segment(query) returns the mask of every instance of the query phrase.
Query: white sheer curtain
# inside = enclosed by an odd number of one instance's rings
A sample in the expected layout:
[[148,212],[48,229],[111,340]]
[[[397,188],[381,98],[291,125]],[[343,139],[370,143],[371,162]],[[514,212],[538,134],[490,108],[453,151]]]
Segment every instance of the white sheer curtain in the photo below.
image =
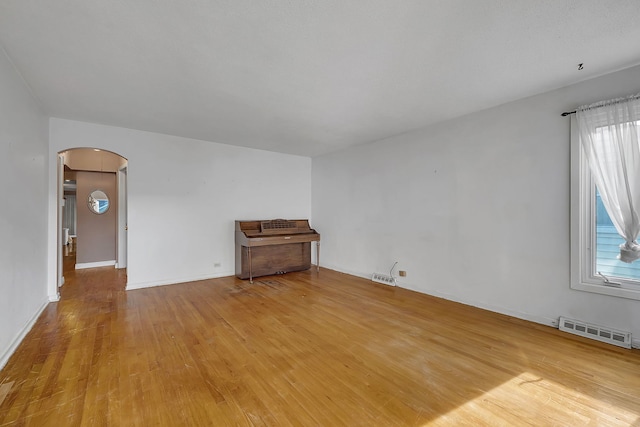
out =
[[640,258],[640,246],[637,242],[640,228],[640,94],[627,98],[617,99],[579,107],[576,112],[581,142],[591,171],[605,207],[618,233],[625,239],[625,243],[621,245],[619,259],[628,263]]

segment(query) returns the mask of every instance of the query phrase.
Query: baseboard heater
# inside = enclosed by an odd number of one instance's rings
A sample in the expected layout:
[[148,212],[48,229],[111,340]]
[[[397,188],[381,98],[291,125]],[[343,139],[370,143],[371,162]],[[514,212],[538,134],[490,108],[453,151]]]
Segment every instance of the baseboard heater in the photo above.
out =
[[391,276],[384,274],[378,273],[374,273],[371,278],[372,281],[392,286],[396,286],[395,278]]
[[559,330],[611,344],[630,349],[632,345],[632,340],[631,333],[615,330],[611,328],[596,325],[576,320],[563,317],[560,317],[559,326]]

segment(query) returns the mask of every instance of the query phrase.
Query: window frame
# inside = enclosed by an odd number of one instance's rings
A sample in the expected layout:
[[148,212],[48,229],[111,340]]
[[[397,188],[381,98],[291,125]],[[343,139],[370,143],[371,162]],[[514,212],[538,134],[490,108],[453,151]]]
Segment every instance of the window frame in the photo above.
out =
[[621,287],[607,285],[602,277],[595,274],[596,253],[595,183],[589,168],[586,157],[580,143],[577,120],[574,113],[571,117],[571,213],[570,217],[571,229],[571,289],[588,292],[636,300],[640,300],[640,281],[625,280],[616,277],[612,282],[619,283]]

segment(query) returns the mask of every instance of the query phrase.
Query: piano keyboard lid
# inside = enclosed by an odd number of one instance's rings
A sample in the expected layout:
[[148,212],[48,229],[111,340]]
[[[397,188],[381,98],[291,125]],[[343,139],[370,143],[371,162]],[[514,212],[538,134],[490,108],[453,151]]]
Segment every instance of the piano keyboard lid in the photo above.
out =
[[308,234],[315,233],[315,230],[311,229],[307,220],[296,220],[274,219],[275,220],[253,221],[239,222],[240,230],[248,237],[254,237],[276,235],[299,234]]

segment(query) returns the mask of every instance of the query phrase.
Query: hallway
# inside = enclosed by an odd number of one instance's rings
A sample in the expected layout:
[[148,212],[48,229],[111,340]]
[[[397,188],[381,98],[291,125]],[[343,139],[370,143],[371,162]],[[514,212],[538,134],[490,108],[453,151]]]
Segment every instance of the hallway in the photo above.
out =
[[63,249],[63,274],[65,278],[65,284],[60,289],[61,301],[75,299],[82,301],[88,300],[95,301],[108,301],[113,299],[115,294],[125,292],[126,280],[126,269],[118,270],[111,267],[105,267],[75,270],[76,256],[76,240],[74,237],[71,244],[66,245]]

